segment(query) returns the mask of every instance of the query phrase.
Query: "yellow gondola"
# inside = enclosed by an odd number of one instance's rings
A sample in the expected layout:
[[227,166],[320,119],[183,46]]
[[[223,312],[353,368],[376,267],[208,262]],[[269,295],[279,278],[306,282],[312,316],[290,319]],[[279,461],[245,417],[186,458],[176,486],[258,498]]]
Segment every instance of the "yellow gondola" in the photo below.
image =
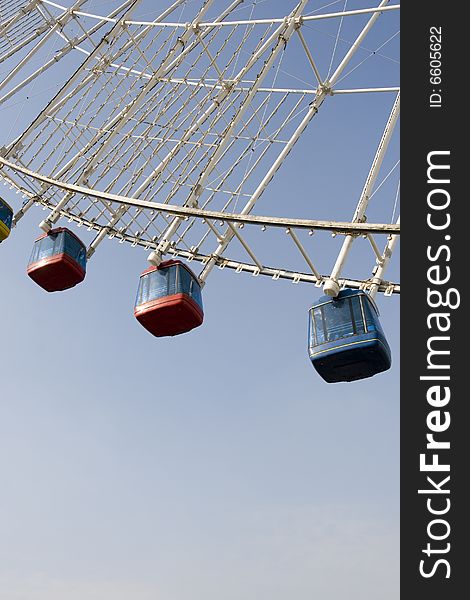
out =
[[13,211],[9,204],[0,197],[0,242],[4,241],[10,234],[13,215]]

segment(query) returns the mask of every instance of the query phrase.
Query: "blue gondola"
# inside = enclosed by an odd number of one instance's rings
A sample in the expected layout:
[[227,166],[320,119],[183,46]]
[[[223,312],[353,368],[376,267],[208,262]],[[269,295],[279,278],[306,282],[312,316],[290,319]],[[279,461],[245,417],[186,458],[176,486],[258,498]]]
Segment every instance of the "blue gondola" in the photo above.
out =
[[0,197],[0,242],[4,241],[8,237],[10,233],[12,223],[13,215],[13,211],[9,204]]
[[391,365],[391,352],[380,323],[378,309],[370,296],[361,290],[343,289],[335,299],[325,295],[309,310],[309,355],[314,368],[325,381],[329,383],[352,381],[369,377],[389,369]]
[[73,287],[84,280],[86,272],[86,248],[82,241],[72,232],[66,228],[61,227],[51,230],[37,239],[34,244],[27,270],[29,277],[48,292],[62,291]]
[[187,332],[201,325],[203,321],[203,311],[201,289],[197,277],[188,267],[178,260],[170,260],[161,263],[158,267],[153,266],[144,271],[141,275],[135,304],[134,315],[141,325],[156,337],[173,336]]

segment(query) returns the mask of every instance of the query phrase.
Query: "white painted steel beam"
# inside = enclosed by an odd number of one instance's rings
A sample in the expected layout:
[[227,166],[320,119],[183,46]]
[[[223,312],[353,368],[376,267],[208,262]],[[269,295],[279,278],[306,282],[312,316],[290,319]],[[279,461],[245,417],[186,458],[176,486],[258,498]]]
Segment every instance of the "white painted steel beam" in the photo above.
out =
[[[391,138],[400,113],[400,94],[398,94],[394,103],[373,161],[354,214],[352,220],[355,223],[361,222],[365,216],[365,212],[368,206],[371,195]],[[340,286],[338,282],[355,237],[350,235],[346,237],[340,250],[330,277],[325,284],[324,289],[325,293],[334,297],[340,292]]]
[[[383,13],[400,9],[400,5],[385,6],[382,2],[378,7],[353,10],[348,10],[340,12],[327,13],[318,15],[302,16],[299,21],[301,23],[336,18],[340,18],[352,16]],[[199,24],[202,27],[212,27],[217,24],[217,26],[222,27],[241,25],[263,25],[283,22],[284,18],[275,18],[271,19],[257,19],[233,21],[226,21],[222,23],[208,22]],[[162,27],[180,27],[185,26],[181,23],[174,23],[167,22],[154,25]],[[148,26],[152,26],[153,24],[146,21],[129,21],[128,25]]]
[[[377,264],[374,270],[373,277],[371,281],[370,291],[369,292],[372,298],[374,298],[382,285],[384,274],[387,268],[395,247],[398,241],[399,236],[395,234],[390,236],[388,240],[382,255],[378,261],[377,259]],[[400,218],[399,217],[396,224],[400,224]]]
[[[182,217],[193,217],[249,225],[312,230],[323,230],[335,232],[339,234],[350,234],[363,235],[368,233],[392,235],[401,233],[399,224],[390,224],[358,223],[279,217],[252,215],[248,213],[229,213],[176,205],[158,203],[122,196],[68,183],[39,174],[6,159],[0,155],[0,164],[27,177],[40,181],[50,187],[54,187],[75,194],[80,194],[105,201],[112,202],[141,209],[147,209]],[[41,202],[42,199],[23,188],[17,186],[18,191],[30,195],[32,202]],[[101,225],[96,226],[101,229]]]

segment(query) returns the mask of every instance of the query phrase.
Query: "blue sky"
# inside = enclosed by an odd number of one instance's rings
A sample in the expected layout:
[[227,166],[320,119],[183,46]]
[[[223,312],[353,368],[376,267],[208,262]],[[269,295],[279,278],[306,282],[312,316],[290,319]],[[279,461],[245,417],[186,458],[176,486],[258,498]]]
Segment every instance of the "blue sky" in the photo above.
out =
[[[146,251],[106,240],[91,262],[83,285],[61,294],[47,294],[28,279],[24,270],[44,212],[34,207],[0,248],[2,334],[0,416],[0,470],[3,479],[0,500],[0,600],[131,600],[252,600],[267,599],[390,600],[398,596],[399,522],[399,297],[377,299],[393,354],[393,366],[389,372],[359,383],[328,385],[318,378],[307,358],[307,309],[320,293],[317,288],[215,269],[204,290],[205,324],[195,332],[170,339],[155,339],[136,323],[131,313],[139,274],[146,266]],[[303,201],[313,184],[328,200],[321,216],[351,215],[393,97],[379,99],[364,96],[348,105],[342,96],[317,124],[313,122],[269,188],[271,207],[259,211],[287,214]],[[322,169],[310,172],[309,159],[317,150],[320,133],[325,154]],[[370,257],[364,267],[362,249],[351,256],[351,271],[372,267]],[[4,109],[1,144],[8,140],[12,109]],[[350,145],[326,133],[338,127]],[[29,114],[40,108],[39,99],[22,107]],[[5,187],[4,197],[18,207],[18,197]],[[397,255],[388,275],[398,281]],[[112,3],[89,3],[103,13]],[[373,119],[379,101],[382,126]],[[347,119],[348,106],[354,109],[354,119]],[[49,87],[43,80],[37,91]]]

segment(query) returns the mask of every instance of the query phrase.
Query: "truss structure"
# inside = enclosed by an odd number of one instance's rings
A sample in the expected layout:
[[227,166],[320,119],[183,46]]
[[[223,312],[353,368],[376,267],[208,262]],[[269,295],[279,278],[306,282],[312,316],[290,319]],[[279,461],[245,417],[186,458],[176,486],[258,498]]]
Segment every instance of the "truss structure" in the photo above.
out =
[[[389,43],[395,43],[396,35],[388,23],[381,34],[380,23],[397,14],[397,7],[385,0],[375,7],[349,7],[347,1],[332,2],[342,10],[330,12],[312,0],[265,2],[259,17],[257,2],[213,0],[179,0],[150,19],[144,18],[157,3],[134,0],[122,3],[106,16],[86,12],[86,0],[78,0],[67,7],[46,0],[8,1],[0,16],[0,62],[9,65],[9,73],[0,80],[0,105],[23,95],[51,67],[63,81],[44,107],[0,151],[0,177],[24,198],[14,218],[15,225],[34,205],[41,205],[47,213],[40,226],[46,231],[62,217],[91,231],[87,257],[91,257],[106,237],[148,249],[150,261],[157,265],[166,255],[202,262],[199,278],[204,284],[214,267],[320,285],[333,295],[344,285],[390,294],[399,292],[399,284],[383,278],[399,236],[397,163],[386,158],[399,113],[399,89],[388,70],[371,69],[380,81],[372,83],[366,60],[381,57],[396,67],[397,57],[384,54]],[[315,203],[306,200],[300,207],[285,200],[286,212],[295,211],[294,217],[271,214],[267,190],[277,187],[271,182],[312,120],[316,120],[337,97],[379,97],[384,119],[375,139],[366,142],[372,148],[370,164],[364,166],[364,185],[347,203],[351,210],[341,218],[318,218]],[[344,273],[353,242],[365,238],[370,254],[368,273]],[[81,58],[66,78],[57,65],[71,53]],[[387,201],[380,204],[373,222],[365,217],[381,187]],[[52,56],[45,55],[44,48],[53,38],[60,41]],[[329,43],[322,46],[319,32],[326,23]],[[371,48],[364,43],[378,29]],[[319,163],[322,143],[314,160]],[[287,14],[271,15],[282,8]],[[343,80],[352,82],[352,87],[344,87]],[[327,190],[316,194],[325,199]]]
[[[131,0],[120,4],[107,18],[95,19],[90,27],[86,22],[82,22],[80,9],[88,0],[78,0],[67,9],[47,0],[5,0],[0,7],[0,69],[3,63],[8,64],[8,71],[0,82],[0,106],[23,89],[32,83],[73,50],[86,51],[80,46],[84,41],[95,45],[104,26],[112,19],[121,14],[131,4]],[[42,60],[38,66],[34,66],[34,60],[53,40],[62,42],[46,60]],[[15,80],[15,85],[8,85]]]

